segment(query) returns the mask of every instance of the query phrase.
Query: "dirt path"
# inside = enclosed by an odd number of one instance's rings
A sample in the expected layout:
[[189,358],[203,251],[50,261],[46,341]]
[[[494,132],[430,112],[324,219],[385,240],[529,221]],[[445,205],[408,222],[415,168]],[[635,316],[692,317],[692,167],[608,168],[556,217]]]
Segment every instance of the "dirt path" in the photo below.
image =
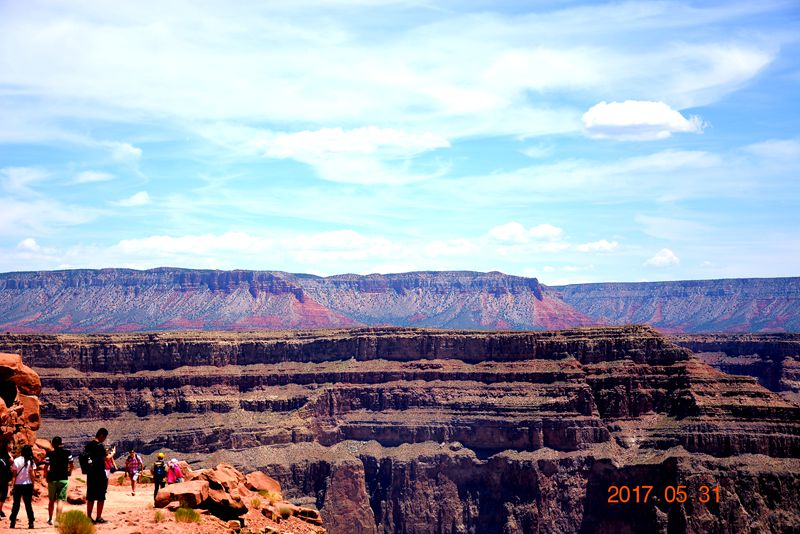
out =
[[[109,485],[103,516],[107,523],[96,525],[96,533],[133,534],[199,534],[231,531],[225,522],[208,514],[202,513],[200,523],[180,523],[175,521],[173,513],[166,510],[158,510],[161,520],[156,522],[157,511],[153,506],[153,484],[137,485],[136,496],[132,495],[128,479],[123,486],[115,485],[121,475],[116,473]],[[258,510],[252,510],[245,516],[246,524],[256,531],[268,525],[297,534],[314,532],[307,524],[293,517],[279,525],[266,519]],[[57,533],[57,528],[46,524],[48,516],[47,508],[48,504],[47,495],[43,496],[33,502],[35,520],[34,531]],[[5,518],[0,519],[0,532],[11,532],[27,529],[28,521],[23,504],[18,515],[16,529],[12,531],[9,527],[9,519],[12,501],[10,495],[2,510],[7,514]],[[85,495],[85,477],[78,472],[70,476],[69,487],[81,487]],[[74,505],[65,502],[63,511],[76,510],[86,512],[86,504]]]

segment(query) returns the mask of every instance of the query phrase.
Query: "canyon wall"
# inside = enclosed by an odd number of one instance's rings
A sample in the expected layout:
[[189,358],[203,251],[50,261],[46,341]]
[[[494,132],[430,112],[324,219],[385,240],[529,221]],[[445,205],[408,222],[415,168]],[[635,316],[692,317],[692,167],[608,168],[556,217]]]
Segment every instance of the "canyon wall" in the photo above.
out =
[[266,271],[225,271],[161,268],[148,270],[114,269],[0,273],[0,331],[38,333],[79,333],[190,330],[226,330],[330,328],[384,325],[476,329],[539,330],[595,325],[642,323],[670,332],[717,332],[800,331],[800,278],[717,280],[679,282],[584,284],[547,288],[534,279],[493,272],[418,272],[382,275],[342,275],[327,277]]
[[678,334],[670,336],[675,343],[692,351],[701,359],[726,373],[738,375],[747,375],[755,377],[761,385],[795,402],[800,404],[800,334],[730,334]]
[[559,298],[579,312],[605,324],[649,324],[664,332],[800,332],[800,277],[788,278],[738,279],[661,282],[576,284],[550,288],[554,296]]
[[[130,445],[147,454],[158,450],[208,466],[224,460],[245,470],[261,469],[280,481],[288,496],[321,510],[330,533],[689,532],[785,531],[800,520],[800,407],[759,385],[753,378],[723,374],[647,326],[629,326],[542,332],[445,331],[396,328],[363,328],[316,331],[57,335],[0,335],[0,349],[21,352],[43,378],[42,409],[46,431],[62,435],[70,447],[80,446],[101,424],[111,429],[111,440],[123,450]],[[609,485],[652,485],[660,500],[623,504],[608,503]],[[682,484],[692,496],[687,503],[667,502],[664,491]],[[701,487],[719,487],[719,502],[699,502]]]

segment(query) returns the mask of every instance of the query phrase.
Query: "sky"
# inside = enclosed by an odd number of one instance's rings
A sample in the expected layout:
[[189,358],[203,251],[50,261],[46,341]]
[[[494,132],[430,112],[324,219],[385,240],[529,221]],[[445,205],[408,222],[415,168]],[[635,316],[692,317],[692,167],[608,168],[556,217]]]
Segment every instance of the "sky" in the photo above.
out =
[[135,2],[0,0],[0,271],[120,267],[171,267],[275,270],[323,275],[428,270],[496,271],[537,278],[545,284],[787,276],[800,276],[800,5],[795,0],[750,2],[410,1],[139,1]]

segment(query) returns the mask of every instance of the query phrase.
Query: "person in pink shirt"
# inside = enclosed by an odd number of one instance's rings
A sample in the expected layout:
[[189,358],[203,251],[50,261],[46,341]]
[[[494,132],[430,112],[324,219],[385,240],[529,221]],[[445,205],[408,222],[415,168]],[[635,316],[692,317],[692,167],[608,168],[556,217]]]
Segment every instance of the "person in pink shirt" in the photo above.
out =
[[170,484],[183,482],[183,474],[180,468],[179,463],[177,459],[174,458],[169,461],[167,473],[167,482]]

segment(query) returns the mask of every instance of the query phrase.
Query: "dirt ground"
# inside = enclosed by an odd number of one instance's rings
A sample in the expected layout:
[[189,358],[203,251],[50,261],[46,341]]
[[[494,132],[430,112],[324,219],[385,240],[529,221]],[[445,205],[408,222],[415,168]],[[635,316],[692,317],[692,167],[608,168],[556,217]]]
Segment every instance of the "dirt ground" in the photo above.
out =
[[[156,520],[156,510],[153,506],[153,484],[137,484],[136,495],[132,495],[129,480],[125,479],[124,486],[116,485],[121,474],[112,475],[112,482],[109,486],[103,516],[109,522],[95,526],[97,533],[132,534],[195,534],[231,532],[227,523],[202,511],[200,523],[179,523],[175,521],[173,513],[167,510],[160,510],[160,521]],[[245,517],[246,525],[257,533],[266,525],[297,534],[309,534],[316,532],[310,526],[294,517],[279,524],[266,519],[258,510],[250,510]],[[48,501],[46,494],[33,502],[35,520],[34,531],[57,532],[57,527],[47,525],[48,514],[47,509]],[[13,532],[9,527],[12,499],[10,494],[3,507],[6,517],[0,519],[0,532]],[[80,487],[85,495],[85,477],[78,472],[70,477],[69,488]],[[27,529],[28,521],[24,506],[21,505],[15,531]],[[86,504],[76,505],[64,503],[63,511],[76,510],[86,511]]]

